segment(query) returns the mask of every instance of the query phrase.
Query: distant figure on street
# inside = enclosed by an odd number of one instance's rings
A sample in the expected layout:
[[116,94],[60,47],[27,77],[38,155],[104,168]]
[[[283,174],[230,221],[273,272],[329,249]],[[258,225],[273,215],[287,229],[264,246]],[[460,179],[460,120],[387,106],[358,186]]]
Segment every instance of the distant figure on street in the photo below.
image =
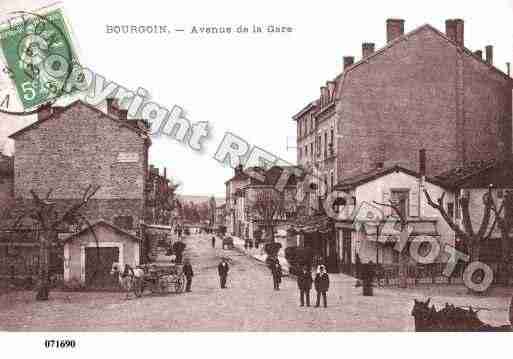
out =
[[183,268],[183,272],[186,278],[186,292],[191,292],[192,277],[194,276],[193,268],[188,259],[186,259]]
[[280,289],[279,287],[281,282],[282,274],[282,268],[280,263],[278,262],[280,261],[277,261],[272,265],[271,270],[273,279],[274,289],[274,290],[278,290]]
[[324,307],[327,307],[327,292],[329,288],[329,276],[324,265],[319,266],[319,270],[316,275],[314,283],[317,294],[316,307],[320,307],[320,299],[322,294]]
[[226,283],[229,270],[229,266],[225,258],[223,258],[218,266],[218,271],[220,279],[220,285],[222,289],[226,288]]
[[212,248],[215,248],[216,237],[214,236],[213,235],[211,240],[212,242]]
[[304,307],[305,301],[306,296],[306,304],[309,308],[310,304],[310,292],[312,284],[312,278],[311,273],[308,267],[304,266],[299,274],[297,278],[298,287],[300,292],[300,306]]

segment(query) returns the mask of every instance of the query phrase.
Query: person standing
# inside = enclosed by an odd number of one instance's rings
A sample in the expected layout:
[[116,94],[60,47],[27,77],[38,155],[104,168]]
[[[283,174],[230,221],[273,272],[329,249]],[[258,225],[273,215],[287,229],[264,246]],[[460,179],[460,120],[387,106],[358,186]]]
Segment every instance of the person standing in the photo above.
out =
[[323,303],[325,308],[327,307],[327,292],[329,288],[329,276],[324,265],[321,265],[317,274],[316,275],[314,285],[315,283],[315,287],[317,294],[316,307],[320,307],[320,299],[322,294],[323,299]]
[[191,292],[192,278],[194,275],[193,268],[188,259],[186,259],[183,268],[183,272],[186,278],[186,292]]
[[220,279],[220,285],[222,289],[226,288],[226,285],[227,277],[229,270],[229,266],[225,258],[223,258],[218,266],[218,272]]
[[309,308],[310,304],[310,293],[312,282],[312,278],[311,273],[308,267],[304,266],[299,274],[297,278],[298,287],[300,292],[300,306],[304,306],[306,298],[306,304]]
[[281,283],[282,273],[282,268],[280,263],[278,262],[280,261],[277,261],[272,265],[271,270],[273,278],[274,290],[278,290],[280,289],[279,287]]
[[215,248],[216,237],[214,236],[213,235],[211,239],[212,243],[212,248]]

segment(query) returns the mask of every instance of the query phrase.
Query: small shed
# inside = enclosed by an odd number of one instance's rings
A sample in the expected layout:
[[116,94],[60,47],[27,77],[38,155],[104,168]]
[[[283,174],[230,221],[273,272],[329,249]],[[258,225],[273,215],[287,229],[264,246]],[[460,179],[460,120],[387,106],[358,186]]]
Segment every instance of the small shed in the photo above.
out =
[[91,288],[111,288],[117,286],[117,279],[111,275],[111,271],[113,263],[119,263],[121,269],[126,263],[133,267],[139,264],[140,260],[140,239],[135,235],[104,220],[99,221],[69,236],[65,239],[64,250],[64,281],[78,280],[83,284]]

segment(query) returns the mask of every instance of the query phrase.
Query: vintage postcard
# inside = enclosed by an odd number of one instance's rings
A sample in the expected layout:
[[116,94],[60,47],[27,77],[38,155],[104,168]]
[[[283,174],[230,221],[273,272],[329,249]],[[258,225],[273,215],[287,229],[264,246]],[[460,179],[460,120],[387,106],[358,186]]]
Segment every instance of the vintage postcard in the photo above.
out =
[[[13,345],[17,333],[38,332],[30,347],[48,354],[108,347],[107,338],[119,339],[117,346],[136,358],[131,346],[143,339],[134,332],[164,332],[168,339],[149,338],[146,347],[165,346],[166,340],[182,348],[177,354],[259,356],[257,348],[280,347],[278,355],[309,357],[334,353],[339,339],[351,354],[374,356],[390,343],[384,338],[369,346],[370,332],[411,332],[402,337],[418,352],[419,332],[472,332],[485,342],[482,332],[511,332],[513,323],[513,122],[511,62],[513,58],[513,1],[480,2],[456,1],[413,2],[364,0],[359,2],[227,1],[162,2],[5,0],[0,6],[0,344]],[[236,342],[239,349],[196,345],[194,339],[178,336],[177,332],[221,334],[200,336],[211,343]],[[309,333],[304,339],[286,337],[287,345],[264,344],[290,332]],[[85,335],[104,333],[102,346]],[[251,332],[244,342],[231,335],[237,332]],[[474,356],[483,349],[463,345]],[[353,341],[347,332],[362,332]],[[274,333],[267,340],[255,333]]]

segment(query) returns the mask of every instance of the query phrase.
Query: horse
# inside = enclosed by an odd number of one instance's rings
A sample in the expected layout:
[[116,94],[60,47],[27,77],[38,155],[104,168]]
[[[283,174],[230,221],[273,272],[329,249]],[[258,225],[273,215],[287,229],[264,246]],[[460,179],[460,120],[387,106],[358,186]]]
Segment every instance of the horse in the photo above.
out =
[[[424,302],[414,299],[414,305],[411,314],[415,320],[415,331],[460,331],[495,332],[512,331],[511,322],[509,325],[495,326],[490,325],[483,322],[479,319],[477,314],[479,310],[474,310],[471,306],[467,309],[446,303],[444,308],[438,311],[434,306],[429,307],[430,298]],[[510,306],[510,313],[513,309],[513,297]]]
[[140,268],[133,268],[126,263],[123,271],[121,271],[119,267],[119,263],[113,263],[111,271],[111,275],[115,275],[118,277],[118,281],[122,289],[126,290],[126,299],[129,299],[130,292],[134,291],[135,287],[142,278],[144,274],[144,270]]

